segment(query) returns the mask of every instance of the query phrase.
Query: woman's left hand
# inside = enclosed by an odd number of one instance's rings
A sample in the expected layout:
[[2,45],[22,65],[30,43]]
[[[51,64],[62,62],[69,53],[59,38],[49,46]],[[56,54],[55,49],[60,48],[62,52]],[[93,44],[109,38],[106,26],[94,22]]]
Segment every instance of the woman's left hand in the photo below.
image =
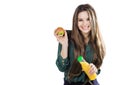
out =
[[89,72],[91,75],[98,72],[96,71],[98,70],[94,64],[92,63],[90,63],[90,68]]

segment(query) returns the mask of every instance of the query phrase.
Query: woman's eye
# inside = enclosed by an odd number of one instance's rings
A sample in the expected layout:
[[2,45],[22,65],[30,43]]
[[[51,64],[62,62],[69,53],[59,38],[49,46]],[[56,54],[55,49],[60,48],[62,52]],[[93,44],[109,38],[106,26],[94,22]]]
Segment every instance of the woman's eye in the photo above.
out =
[[80,21],[84,21],[81,19],[77,20]]
[[87,21],[89,21],[89,18],[87,18]]

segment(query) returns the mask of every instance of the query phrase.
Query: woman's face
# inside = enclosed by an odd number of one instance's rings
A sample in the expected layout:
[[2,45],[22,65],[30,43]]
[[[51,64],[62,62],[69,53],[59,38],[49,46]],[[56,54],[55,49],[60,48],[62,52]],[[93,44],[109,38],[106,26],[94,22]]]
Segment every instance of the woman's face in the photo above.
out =
[[89,34],[90,30],[91,30],[90,21],[88,15],[89,14],[85,11],[81,12],[78,14],[78,25],[79,29],[82,33],[83,35],[88,34]]

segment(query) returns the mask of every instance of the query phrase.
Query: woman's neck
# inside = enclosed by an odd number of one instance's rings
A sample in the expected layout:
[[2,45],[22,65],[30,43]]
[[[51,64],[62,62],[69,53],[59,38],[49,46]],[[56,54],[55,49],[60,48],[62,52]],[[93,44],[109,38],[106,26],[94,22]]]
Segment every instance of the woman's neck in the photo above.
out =
[[88,44],[89,40],[89,34],[84,34],[83,37],[84,35],[84,40],[85,44]]
[[89,37],[85,38],[84,39],[85,44],[88,44],[89,40]]

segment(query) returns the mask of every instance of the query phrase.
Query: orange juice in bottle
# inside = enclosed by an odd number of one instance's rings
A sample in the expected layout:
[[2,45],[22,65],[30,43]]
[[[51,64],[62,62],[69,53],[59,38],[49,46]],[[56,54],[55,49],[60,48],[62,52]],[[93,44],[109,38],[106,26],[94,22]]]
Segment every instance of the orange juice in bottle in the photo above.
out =
[[95,73],[91,75],[89,72],[90,68],[89,63],[85,61],[83,57],[81,56],[80,55],[77,59],[81,65],[82,67],[82,69],[87,75],[90,80],[95,80],[97,76],[97,74]]

